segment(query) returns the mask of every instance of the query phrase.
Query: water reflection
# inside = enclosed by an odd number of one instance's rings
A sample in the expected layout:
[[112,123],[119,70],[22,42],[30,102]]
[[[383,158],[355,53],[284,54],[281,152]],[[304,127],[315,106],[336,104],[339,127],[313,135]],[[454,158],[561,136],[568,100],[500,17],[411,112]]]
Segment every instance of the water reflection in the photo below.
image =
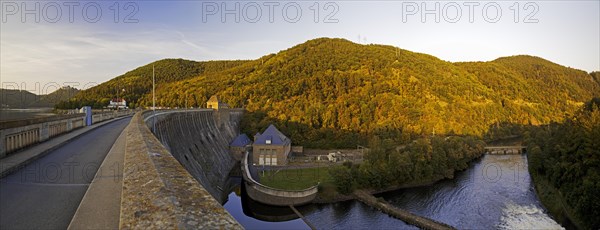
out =
[[316,210],[308,214],[304,213],[304,214],[309,221],[319,229],[419,229],[416,227],[412,226],[381,212],[360,202],[354,201],[347,201],[332,204],[322,205],[316,205]]
[[[246,229],[311,229],[288,207],[280,207],[265,205],[252,200],[247,195],[245,191],[245,186],[241,182],[241,178],[236,178],[237,184],[238,185],[233,192],[229,193],[228,199],[224,205],[225,209]],[[310,205],[296,208],[302,213],[307,213],[315,206]]]
[[57,115],[52,112],[52,108],[43,108],[21,109],[9,109],[3,108],[1,109],[0,110],[0,121],[18,120],[36,118]]
[[[455,179],[442,181],[432,186],[412,189],[405,189],[381,195],[387,200],[394,205],[420,215],[428,217],[451,225],[460,229],[467,228],[477,228],[494,229],[503,226],[510,226],[514,228],[522,228],[526,226],[537,228],[547,228],[551,226],[556,229],[561,227],[547,215],[537,198],[527,170],[526,155],[486,155],[481,160],[474,162],[468,170],[457,173]],[[519,209],[514,207],[526,207],[532,210],[529,216],[526,211],[521,217],[508,210]],[[521,220],[528,223],[524,226]],[[509,219],[514,223],[506,223]],[[506,217],[511,214],[511,218]]]

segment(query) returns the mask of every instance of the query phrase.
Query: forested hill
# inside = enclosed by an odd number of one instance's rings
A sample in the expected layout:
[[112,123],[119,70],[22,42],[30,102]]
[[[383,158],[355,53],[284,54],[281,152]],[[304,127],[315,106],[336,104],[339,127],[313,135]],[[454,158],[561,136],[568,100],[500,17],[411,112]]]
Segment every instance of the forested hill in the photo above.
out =
[[79,92],[79,90],[75,88],[69,86],[65,86],[58,89],[51,93],[44,95],[37,95],[28,91],[24,90],[0,89],[0,103],[2,108],[8,108],[19,109],[37,107],[53,107],[57,103],[69,99]]
[[[275,54],[271,54],[252,61],[234,62],[231,66],[214,71],[195,72],[192,67],[188,74],[181,74],[186,79],[160,83],[157,87],[157,105],[171,107],[202,106],[211,95],[217,94],[226,102],[235,107],[245,107],[249,112],[244,121],[244,132],[256,132],[273,122],[296,143],[308,146],[331,147],[351,147],[365,140],[366,136],[375,134],[384,139],[406,141],[416,135],[433,134],[466,134],[483,135],[492,127],[497,127],[504,123],[529,124],[541,124],[561,120],[594,96],[599,96],[600,88],[597,81],[587,72],[561,66],[537,57],[523,56],[506,57],[489,62],[450,63],[432,56],[383,45],[361,45],[342,39],[322,38],[311,40]],[[141,105],[151,105],[151,95],[147,93],[137,101]],[[99,86],[114,91],[113,80]],[[98,91],[90,99],[97,99],[102,92]],[[147,89],[147,80],[141,88]],[[80,95],[89,95],[87,91]]]
[[547,209],[559,223],[564,224],[569,222],[574,223],[564,226],[568,228],[575,226],[580,229],[600,229],[600,198],[597,194],[600,194],[600,98],[594,98],[572,117],[567,118],[562,124],[553,123],[549,125],[529,129],[525,136],[525,140],[528,144],[528,167],[536,188],[536,193]]
[[83,91],[74,96],[71,100],[66,100],[56,106],[59,108],[79,108],[84,105],[89,105],[98,108],[108,105],[111,98],[120,97],[125,98],[128,102],[130,107],[136,107],[137,101],[144,95],[151,93],[152,87],[153,66],[155,70],[155,81],[159,86],[166,83],[179,81],[205,74],[222,71],[244,63],[247,61],[213,61],[201,62],[179,59],[163,59],[135,69],[108,81]]
[[4,89],[0,88],[0,108],[17,108],[19,109],[28,107],[28,105],[38,100],[39,100],[39,96],[28,91],[24,90]]

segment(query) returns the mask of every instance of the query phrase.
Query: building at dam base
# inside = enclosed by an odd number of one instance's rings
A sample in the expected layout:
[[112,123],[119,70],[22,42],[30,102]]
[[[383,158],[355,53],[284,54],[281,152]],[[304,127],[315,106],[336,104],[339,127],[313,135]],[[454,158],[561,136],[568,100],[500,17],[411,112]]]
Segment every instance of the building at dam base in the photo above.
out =
[[286,165],[289,158],[291,154],[291,139],[290,139],[278,130],[275,126],[271,124],[262,134],[260,133],[255,134],[254,139],[253,148],[253,163],[259,165],[268,165],[273,166],[282,165]]
[[229,147],[231,155],[235,158],[236,161],[241,161],[245,152],[251,150],[252,145],[252,141],[249,139],[247,135],[243,133],[239,135],[230,143]]

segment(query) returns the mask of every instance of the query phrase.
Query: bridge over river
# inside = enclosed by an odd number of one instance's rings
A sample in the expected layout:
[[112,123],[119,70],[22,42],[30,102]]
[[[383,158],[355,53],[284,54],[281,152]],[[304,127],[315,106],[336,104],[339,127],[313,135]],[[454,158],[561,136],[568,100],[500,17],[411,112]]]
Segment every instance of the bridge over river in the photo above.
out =
[[526,152],[527,150],[527,146],[517,145],[508,145],[504,146],[487,146],[484,148],[486,152],[486,154],[497,155],[504,155],[521,154]]

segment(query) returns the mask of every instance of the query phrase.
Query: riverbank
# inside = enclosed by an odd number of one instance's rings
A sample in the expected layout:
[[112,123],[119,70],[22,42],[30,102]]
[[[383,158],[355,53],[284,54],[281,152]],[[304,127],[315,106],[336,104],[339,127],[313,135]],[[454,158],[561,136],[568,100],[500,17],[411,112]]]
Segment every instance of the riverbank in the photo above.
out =
[[567,229],[571,229],[575,228],[580,229],[585,229],[581,221],[576,218],[573,209],[566,202],[560,191],[552,186],[546,179],[541,176],[534,173],[530,173],[535,189],[536,194],[538,198],[544,207],[554,219]]
[[[355,196],[339,193],[333,177],[330,173],[331,167],[318,167],[314,168],[296,168],[288,169],[282,168],[261,175],[260,181],[266,185],[274,188],[287,189],[299,189],[306,188],[308,185],[319,184],[319,191],[316,197],[312,202],[316,204],[326,204],[353,200]],[[356,180],[352,179],[352,190],[346,191],[351,195],[353,189],[361,189],[366,191],[371,194],[379,194],[394,191],[401,189],[413,188],[426,186],[430,186],[444,179],[453,179],[455,173],[462,171],[470,167],[470,164],[482,158],[483,152],[473,155],[470,161],[455,166],[455,169],[450,168],[443,171],[438,170],[437,173],[428,177],[399,184],[394,183],[386,187],[377,189],[359,186]],[[346,167],[352,167],[352,163],[348,166],[344,165]],[[479,149],[483,151],[483,146]]]
[[[448,179],[453,179],[455,174],[459,172],[463,171],[469,168],[472,163],[481,159],[485,154],[481,154],[480,156],[476,158],[469,162],[467,167],[461,170],[457,170],[447,171],[445,176],[438,175],[431,178],[421,180],[417,181],[413,181],[399,185],[395,185],[387,187],[382,189],[378,189],[368,188],[363,190],[373,195],[396,191],[396,190],[431,186],[443,180]],[[339,202],[347,201],[355,199],[355,197],[351,195],[347,195],[341,194],[335,190],[332,184],[322,184],[316,197],[312,203],[317,204],[327,204]]]
[[[407,183],[400,185],[389,186],[389,187],[382,189],[362,189],[372,195],[395,191],[402,189],[415,188],[427,186],[430,186],[436,183],[445,179],[452,179],[454,176],[448,177],[439,176],[431,179]],[[317,204],[327,204],[339,202],[347,201],[355,199],[355,196],[351,195],[347,195],[341,194],[336,191],[333,192],[329,191],[322,191],[320,190],[315,199],[312,203]],[[321,187],[322,189],[326,189],[326,185]]]

